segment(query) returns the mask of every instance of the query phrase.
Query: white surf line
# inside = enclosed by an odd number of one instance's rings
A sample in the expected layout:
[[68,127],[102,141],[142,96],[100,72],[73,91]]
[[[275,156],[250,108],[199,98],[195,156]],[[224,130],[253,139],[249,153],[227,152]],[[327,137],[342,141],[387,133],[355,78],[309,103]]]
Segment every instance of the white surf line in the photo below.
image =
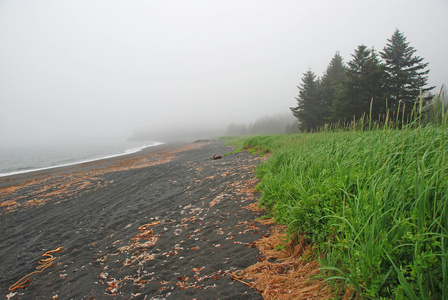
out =
[[76,165],[106,159],[127,155],[139,152],[147,148],[164,144],[166,144],[162,142],[155,142],[154,144],[131,149],[127,150],[123,153],[106,156],[102,157],[79,161],[71,163],[64,164],[46,167],[31,169],[11,172],[5,173],[0,173],[0,177],[4,177],[9,176],[21,174],[33,172],[64,167]]

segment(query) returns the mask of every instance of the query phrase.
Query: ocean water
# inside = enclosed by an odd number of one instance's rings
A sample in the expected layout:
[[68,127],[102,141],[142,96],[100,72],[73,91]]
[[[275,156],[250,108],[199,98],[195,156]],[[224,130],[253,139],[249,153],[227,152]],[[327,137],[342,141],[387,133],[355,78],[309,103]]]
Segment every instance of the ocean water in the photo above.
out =
[[162,144],[161,142],[135,142],[126,141],[122,142],[118,142],[96,143],[60,146],[48,146],[8,147],[0,146],[0,177],[17,174],[46,169],[73,165],[81,163],[130,154],[138,152],[146,148]]

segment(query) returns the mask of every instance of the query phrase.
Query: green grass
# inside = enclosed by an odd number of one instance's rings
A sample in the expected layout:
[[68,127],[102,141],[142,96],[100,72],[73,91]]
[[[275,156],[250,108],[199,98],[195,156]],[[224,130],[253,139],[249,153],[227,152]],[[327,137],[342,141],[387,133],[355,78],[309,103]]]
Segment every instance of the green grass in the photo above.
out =
[[231,151],[233,152],[226,153],[224,154],[225,156],[233,153],[238,153],[242,151],[243,151],[244,143],[244,142],[246,138],[241,136],[223,136],[225,137],[220,137],[217,139],[226,141],[226,145],[233,146],[235,146],[235,150]]
[[263,193],[259,203],[280,223],[288,225],[289,232],[305,235],[321,255],[323,275],[327,281],[335,285],[345,285],[355,290],[358,297],[370,299],[448,299],[448,164],[447,155],[448,147],[446,119],[440,124],[402,126],[401,130],[386,127],[369,130],[326,131],[309,134],[256,136],[238,140],[239,149],[250,148],[273,152],[270,158],[257,168],[257,174],[261,179],[258,189]]

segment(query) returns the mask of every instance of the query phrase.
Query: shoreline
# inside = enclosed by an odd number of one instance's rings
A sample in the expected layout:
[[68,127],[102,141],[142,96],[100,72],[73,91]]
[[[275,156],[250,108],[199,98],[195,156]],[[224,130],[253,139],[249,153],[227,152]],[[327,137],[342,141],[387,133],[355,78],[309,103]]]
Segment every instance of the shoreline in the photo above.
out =
[[106,168],[118,163],[123,160],[130,159],[162,152],[167,152],[182,145],[182,143],[165,143],[144,148],[140,151],[136,152],[123,154],[81,162],[66,165],[49,167],[2,176],[0,176],[0,189],[11,185],[15,185],[24,181],[31,180],[42,177],[73,173],[97,169]]
[[53,267],[32,278],[34,284],[24,289],[18,289],[12,299],[28,297],[96,299],[104,297],[148,299],[165,298],[177,299],[208,298],[235,299],[262,299],[261,295],[249,287],[230,279],[230,272],[243,269],[258,262],[259,251],[248,246],[267,233],[268,227],[254,221],[258,215],[248,209],[249,205],[257,202],[258,195],[252,190],[257,183],[253,170],[261,158],[246,153],[230,154],[218,160],[210,160],[211,155],[227,153],[233,151],[218,140],[200,143],[172,144],[149,147],[137,153],[73,166],[16,175],[0,178],[0,275],[0,287],[4,295],[8,294],[8,286],[34,270],[43,252],[63,247],[62,253],[56,253]]
[[130,155],[140,152],[147,148],[165,145],[167,143],[160,142],[154,142],[154,144],[152,145],[143,146],[132,149],[123,150],[123,153],[106,155],[107,156],[93,158],[67,163],[57,164],[52,166],[42,167],[17,171],[10,172],[4,173],[0,173],[0,178],[4,177],[8,177],[18,175],[42,171],[51,170],[59,168],[69,167],[98,161],[103,160]]

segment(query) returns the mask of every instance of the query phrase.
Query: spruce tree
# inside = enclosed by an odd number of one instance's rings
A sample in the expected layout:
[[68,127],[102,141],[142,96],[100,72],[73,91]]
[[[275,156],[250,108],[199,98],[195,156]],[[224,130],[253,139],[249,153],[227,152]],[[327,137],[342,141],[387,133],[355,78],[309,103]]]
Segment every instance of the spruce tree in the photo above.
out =
[[333,103],[333,110],[335,121],[350,121],[354,118],[359,119],[364,115],[373,119],[378,120],[380,116],[385,113],[385,95],[383,86],[385,73],[384,68],[379,59],[374,49],[370,49],[364,45],[359,45],[352,56],[352,60],[347,65],[346,77],[341,86]]
[[325,73],[322,78],[321,83],[319,87],[321,100],[320,99],[321,105],[320,114],[323,122],[321,125],[331,122],[335,121],[333,110],[333,103],[337,97],[340,88],[346,78],[346,67],[344,64],[342,56],[337,52],[331,60],[327,68]]
[[316,75],[310,70],[303,74],[302,83],[298,86],[299,90],[299,94],[296,98],[298,106],[290,108],[294,116],[299,120],[300,128],[303,131],[309,131],[316,130],[322,123],[320,114],[321,106],[318,95],[319,79],[316,79]]
[[419,96],[421,89],[425,95],[435,87],[425,88],[428,77],[429,69],[426,69],[429,63],[423,63],[423,58],[415,55],[416,49],[409,45],[403,33],[396,29],[392,37],[388,39],[388,43],[380,54],[384,61],[387,77],[386,79],[389,107],[394,114],[399,106],[404,104],[406,108],[406,113],[408,116]]

